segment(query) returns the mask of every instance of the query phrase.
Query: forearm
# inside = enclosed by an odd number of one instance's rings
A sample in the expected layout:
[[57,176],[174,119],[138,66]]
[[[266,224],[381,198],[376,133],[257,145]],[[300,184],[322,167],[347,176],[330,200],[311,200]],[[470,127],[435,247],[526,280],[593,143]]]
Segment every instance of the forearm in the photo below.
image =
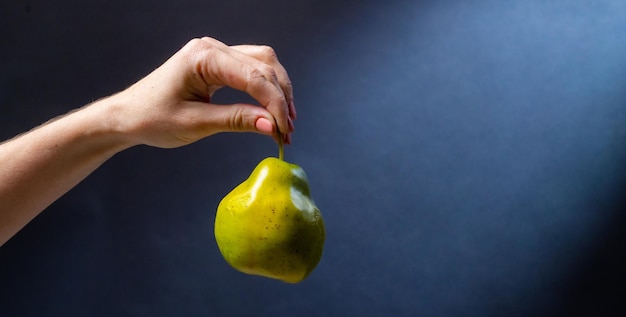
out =
[[0,145],[0,246],[49,205],[76,185],[104,162],[118,152],[133,145],[117,128],[115,98],[107,98],[45,124],[25,134],[8,141]]

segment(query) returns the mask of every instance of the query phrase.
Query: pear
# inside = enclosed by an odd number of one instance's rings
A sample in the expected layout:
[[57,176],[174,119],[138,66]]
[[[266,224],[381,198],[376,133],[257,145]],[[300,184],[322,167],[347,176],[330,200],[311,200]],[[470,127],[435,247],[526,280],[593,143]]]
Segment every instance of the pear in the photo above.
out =
[[231,266],[241,272],[280,280],[287,283],[299,283],[314,270],[321,258],[325,239],[325,227],[320,211],[315,204],[310,193],[307,177],[303,169],[297,165],[284,161],[282,143],[280,143],[279,158],[269,157],[261,161],[246,180],[236,187],[222,199],[218,206],[215,221],[214,232],[217,244],[222,255]]

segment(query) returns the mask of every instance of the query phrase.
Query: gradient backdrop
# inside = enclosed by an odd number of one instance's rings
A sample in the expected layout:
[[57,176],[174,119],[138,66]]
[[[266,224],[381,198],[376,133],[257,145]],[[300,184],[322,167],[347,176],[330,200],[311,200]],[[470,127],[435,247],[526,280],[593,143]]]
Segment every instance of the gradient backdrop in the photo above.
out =
[[[0,138],[6,139],[60,114],[127,87],[159,65],[193,37],[211,35],[229,44],[254,43],[273,45],[294,82],[299,117],[293,145],[286,149],[286,158],[302,166],[309,175],[312,192],[325,218],[328,233],[324,256],[316,271],[301,284],[291,285],[241,274],[230,268],[220,256],[212,232],[215,209],[221,197],[244,179],[259,160],[278,151],[270,138],[248,134],[221,134],[173,151],[138,146],[116,156],[0,248],[0,316],[583,316],[626,315],[626,234],[626,2],[617,0],[577,1],[556,0],[302,1],[138,1],[3,0],[0,5]],[[250,100],[241,93],[225,90],[215,96],[220,103]]]

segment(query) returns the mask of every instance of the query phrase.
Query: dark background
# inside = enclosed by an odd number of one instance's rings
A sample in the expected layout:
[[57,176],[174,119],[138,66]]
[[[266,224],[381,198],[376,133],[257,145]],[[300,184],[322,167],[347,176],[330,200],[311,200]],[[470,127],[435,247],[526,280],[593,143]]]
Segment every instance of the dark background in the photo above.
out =
[[[138,146],[114,157],[0,248],[0,316],[592,316],[625,315],[626,275],[626,199],[626,1],[461,0],[433,1],[251,1],[69,1],[3,0],[0,5],[0,138],[7,139],[60,114],[127,87],[159,65],[193,37],[209,35],[230,44],[251,43],[272,45],[294,82],[299,118],[286,158],[307,170],[314,198],[325,216],[327,239],[324,256],[314,274],[297,286],[242,274],[228,267],[218,252],[211,230],[219,199],[247,176],[258,161],[278,151],[271,138],[250,134],[221,134],[173,151]],[[226,90],[218,92],[216,99],[224,103],[248,98],[242,94]]]

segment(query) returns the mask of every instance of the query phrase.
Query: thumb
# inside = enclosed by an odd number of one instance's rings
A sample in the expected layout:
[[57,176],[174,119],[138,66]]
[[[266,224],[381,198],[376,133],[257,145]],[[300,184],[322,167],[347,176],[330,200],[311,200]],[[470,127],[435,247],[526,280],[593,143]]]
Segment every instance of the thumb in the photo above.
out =
[[223,132],[253,132],[273,136],[276,130],[275,120],[271,114],[268,111],[261,107],[248,104],[234,104],[226,106],[215,106],[213,110],[215,116],[218,120],[214,123],[216,128]]

